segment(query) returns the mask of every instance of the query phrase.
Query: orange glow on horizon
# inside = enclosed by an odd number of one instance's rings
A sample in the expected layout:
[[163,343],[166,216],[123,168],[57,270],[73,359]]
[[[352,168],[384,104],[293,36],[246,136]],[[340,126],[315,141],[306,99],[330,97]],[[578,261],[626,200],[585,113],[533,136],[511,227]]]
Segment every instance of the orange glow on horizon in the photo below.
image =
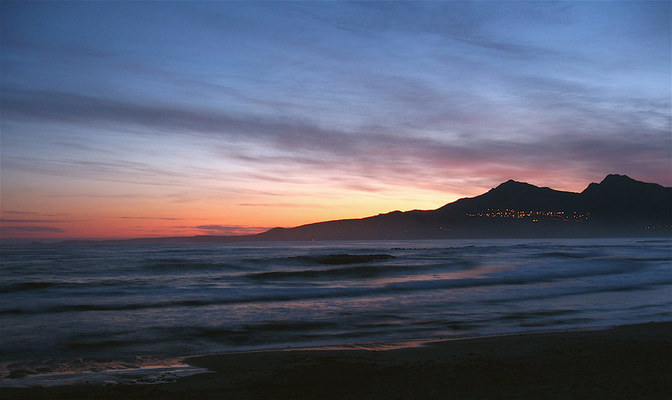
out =
[[292,227],[306,224],[339,219],[361,218],[397,210],[424,209],[435,209],[460,197],[456,195],[442,196],[430,191],[417,191],[411,196],[407,191],[376,193],[338,192],[323,191],[320,197],[306,199],[298,196],[287,195],[279,202],[273,198],[253,198],[224,201],[157,202],[155,198],[133,198],[95,197],[57,198],[46,196],[33,196],[25,200],[19,197],[3,198],[2,221],[2,239],[110,239],[210,235],[242,235],[260,233],[275,227]]
[[[53,195],[66,192],[48,185],[28,187],[3,182],[3,192],[0,237],[7,239],[113,239],[209,235],[222,236],[256,234],[275,227],[292,227],[331,220],[361,218],[397,210],[406,211],[415,209],[432,210],[463,197],[475,197],[498,185],[480,181],[479,184],[465,185],[470,190],[460,193],[453,193],[441,188],[432,189],[391,186],[369,191],[311,185],[308,193],[304,187],[269,186],[262,191],[226,196],[206,186],[196,187],[190,192],[175,192],[172,188],[123,185],[102,188],[107,190],[91,196],[91,188],[79,192],[77,186],[67,188],[67,195]],[[568,183],[554,186],[552,176],[543,176],[537,180],[527,182],[539,186],[548,186],[557,190],[581,192],[589,183]]]

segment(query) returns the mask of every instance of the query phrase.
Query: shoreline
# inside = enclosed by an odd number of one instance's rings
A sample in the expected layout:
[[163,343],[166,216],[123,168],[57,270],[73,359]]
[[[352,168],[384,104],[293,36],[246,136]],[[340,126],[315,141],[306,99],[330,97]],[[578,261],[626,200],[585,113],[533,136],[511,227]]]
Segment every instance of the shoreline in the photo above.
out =
[[[220,352],[174,356],[155,356],[151,355],[119,358],[101,357],[66,359],[52,359],[42,362],[34,360],[0,362],[0,390],[4,388],[20,388],[86,385],[137,384],[156,384],[173,382],[180,378],[201,373],[213,372],[193,365],[188,361],[214,357],[229,357],[250,354],[283,352],[390,351],[417,348],[450,342],[522,336],[596,331],[607,330],[625,326],[642,325],[646,323],[634,323],[623,325],[613,325],[578,327],[559,330],[555,329],[496,333],[489,333],[460,336],[434,337],[382,340],[378,341],[351,342],[297,346],[282,346],[224,351]],[[58,368],[70,362],[77,363],[76,368],[66,369]],[[665,321],[651,321],[647,323],[665,323]],[[53,364],[57,364],[57,369],[51,370]],[[10,364],[14,370],[9,369]]]
[[195,368],[204,368],[211,372],[178,378],[169,383],[143,384],[78,385],[22,388],[0,388],[0,397],[7,399],[79,399],[90,398],[159,399],[163,400],[188,398],[209,399],[318,399],[455,398],[459,399],[506,398],[514,399],[553,398],[659,399],[672,397],[672,321],[603,328],[590,328],[567,331],[537,332],[444,339],[407,341],[405,346],[389,348],[390,343],[363,343],[343,346],[252,351],[187,357],[183,362]]

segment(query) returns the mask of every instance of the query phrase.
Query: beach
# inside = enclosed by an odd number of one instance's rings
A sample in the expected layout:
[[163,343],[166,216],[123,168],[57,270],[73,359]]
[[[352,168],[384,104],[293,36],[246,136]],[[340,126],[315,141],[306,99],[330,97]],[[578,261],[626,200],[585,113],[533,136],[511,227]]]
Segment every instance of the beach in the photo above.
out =
[[386,344],[350,345],[332,349],[308,349],[285,351],[259,351],[194,357],[184,360],[190,365],[207,368],[211,372],[182,378],[172,383],[148,385],[83,385],[42,388],[0,388],[0,397],[7,399],[302,399],[639,399],[663,399],[672,397],[672,321],[622,326],[610,329],[518,334],[420,343],[406,343],[405,347],[386,350]]

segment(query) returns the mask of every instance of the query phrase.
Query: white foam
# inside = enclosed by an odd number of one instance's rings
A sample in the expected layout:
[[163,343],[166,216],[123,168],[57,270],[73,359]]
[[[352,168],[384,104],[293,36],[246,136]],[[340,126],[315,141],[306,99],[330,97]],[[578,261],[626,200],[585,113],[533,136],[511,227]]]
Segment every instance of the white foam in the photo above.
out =
[[4,379],[0,380],[0,387],[47,387],[71,385],[97,385],[120,384],[158,384],[175,382],[178,379],[183,377],[212,372],[207,369],[189,366],[172,366],[170,367],[157,367],[109,370],[108,371],[73,373],[61,373],[39,374],[30,375],[14,379]]

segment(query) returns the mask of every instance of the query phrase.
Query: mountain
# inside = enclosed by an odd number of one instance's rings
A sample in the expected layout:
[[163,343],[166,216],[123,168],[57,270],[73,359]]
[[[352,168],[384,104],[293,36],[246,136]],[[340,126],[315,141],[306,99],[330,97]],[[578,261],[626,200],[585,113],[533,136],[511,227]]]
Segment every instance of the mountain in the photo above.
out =
[[168,242],[236,242],[269,241],[356,240],[432,239],[455,238],[496,238],[609,237],[672,236],[672,188],[638,181],[624,175],[608,175],[601,183],[592,183],[581,193],[566,192],[510,180],[476,197],[460,199],[434,210],[397,211],[359,219],[348,219],[314,223],[291,228],[275,228],[257,235],[233,236],[200,236],[130,239],[137,243]]
[[656,184],[637,181],[624,175],[608,175],[601,183],[592,183],[581,193],[566,192],[509,180],[481,195],[471,198],[464,198],[434,210],[397,211],[365,218],[320,222],[292,228],[275,228],[261,234],[241,237],[236,240],[338,240],[405,239],[527,237],[575,237],[672,235],[672,189]]
[[616,222],[625,220],[635,222],[639,220],[648,221],[652,223],[670,223],[670,217],[672,213],[672,201],[671,196],[672,188],[665,188],[657,184],[640,182],[623,175],[609,175],[599,184],[591,183],[581,194],[588,209],[592,210],[595,218]]

